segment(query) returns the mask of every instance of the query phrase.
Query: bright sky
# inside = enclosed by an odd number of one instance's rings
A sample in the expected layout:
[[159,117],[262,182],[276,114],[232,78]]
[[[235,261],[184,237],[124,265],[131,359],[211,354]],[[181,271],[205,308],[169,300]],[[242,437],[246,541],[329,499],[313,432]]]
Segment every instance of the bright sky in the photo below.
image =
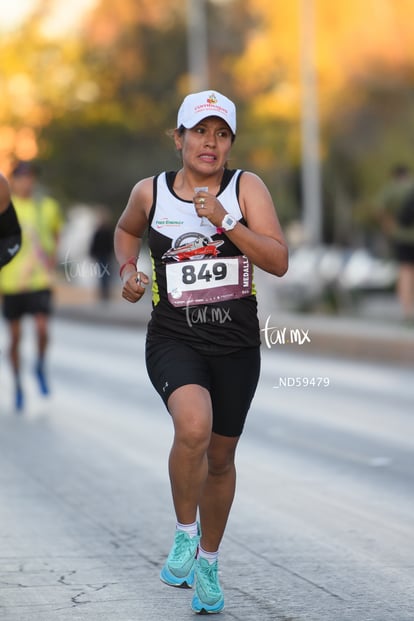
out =
[[[97,0],[52,0],[52,9],[49,16],[45,21],[45,31],[53,35],[64,33],[76,26],[81,15],[96,4]],[[37,0],[16,0],[13,2],[6,0],[1,9],[0,30],[16,28],[29,12],[37,5]]]

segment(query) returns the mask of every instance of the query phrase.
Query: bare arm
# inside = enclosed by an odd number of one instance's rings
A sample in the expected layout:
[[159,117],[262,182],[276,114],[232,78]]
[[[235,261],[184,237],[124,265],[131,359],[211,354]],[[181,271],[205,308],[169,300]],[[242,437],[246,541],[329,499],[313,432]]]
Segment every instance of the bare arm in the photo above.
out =
[[11,201],[11,196],[9,186],[7,181],[5,177],[0,173],[0,214],[5,212]]
[[19,250],[21,246],[21,231],[15,210],[11,202],[11,198],[9,186],[6,179],[0,173],[0,268],[7,264],[15,255]]
[[252,262],[263,270],[278,276],[283,276],[288,268],[288,248],[276,212],[270,193],[261,179],[254,174],[246,172],[242,176],[240,182],[240,202],[249,228],[237,224],[234,230],[229,232],[229,237]]
[[[253,264],[270,273],[281,277],[286,273],[288,266],[288,248],[282,232],[271,196],[267,188],[261,179],[252,173],[244,172],[240,180],[240,206],[248,226],[245,226],[238,221],[234,229],[225,233],[229,238],[250,260]],[[226,212],[218,199],[212,195],[202,192],[197,195],[206,197],[206,201],[202,207],[196,203],[195,207],[199,216],[206,216],[215,226],[220,227]]]
[[153,199],[153,178],[147,178],[136,184],[132,191],[126,207],[115,228],[114,241],[114,247],[115,255],[120,267],[124,266],[122,270],[122,279],[123,285],[122,296],[130,302],[137,302],[145,292],[145,286],[149,281],[148,276],[140,271],[140,282],[137,282],[138,275],[136,267],[131,263],[126,263],[133,257],[138,258],[141,246],[141,239],[147,227],[149,213]]

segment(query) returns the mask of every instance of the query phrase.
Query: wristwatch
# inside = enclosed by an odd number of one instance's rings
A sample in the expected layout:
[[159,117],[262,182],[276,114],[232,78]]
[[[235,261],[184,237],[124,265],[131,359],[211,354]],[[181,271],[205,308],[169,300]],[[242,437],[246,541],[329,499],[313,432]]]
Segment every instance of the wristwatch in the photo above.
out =
[[227,213],[223,219],[221,227],[224,231],[230,231],[236,226],[237,222],[237,221],[232,215],[228,214]]

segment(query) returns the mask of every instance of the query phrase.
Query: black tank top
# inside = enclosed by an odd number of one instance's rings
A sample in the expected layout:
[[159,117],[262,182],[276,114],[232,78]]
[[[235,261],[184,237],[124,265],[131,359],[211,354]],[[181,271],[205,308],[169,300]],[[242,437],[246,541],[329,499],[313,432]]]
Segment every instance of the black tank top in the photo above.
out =
[[[152,265],[152,299],[153,309],[147,335],[148,340],[163,338],[178,339],[185,342],[204,353],[228,353],[242,348],[260,345],[260,337],[255,290],[252,280],[253,265],[230,240],[206,219],[202,221],[197,215],[192,202],[179,198],[172,188],[177,172],[173,171],[161,174],[154,178],[154,198],[149,217],[149,246]],[[241,170],[225,170],[220,189],[217,195],[225,210],[245,225],[238,199]]]

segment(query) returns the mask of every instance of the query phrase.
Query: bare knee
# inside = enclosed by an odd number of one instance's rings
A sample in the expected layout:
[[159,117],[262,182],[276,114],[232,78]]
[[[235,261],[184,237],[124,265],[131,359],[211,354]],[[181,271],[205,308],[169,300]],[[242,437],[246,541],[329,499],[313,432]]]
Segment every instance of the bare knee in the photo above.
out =
[[213,434],[208,453],[208,463],[209,473],[213,476],[222,476],[234,470],[235,464],[235,454],[238,438],[230,438],[218,437]]
[[210,475],[215,476],[223,476],[227,474],[233,470],[235,466],[234,459],[211,460],[209,457],[208,462],[208,471]]
[[206,452],[210,442],[212,419],[211,403],[208,391],[200,386],[192,385],[188,385],[177,389],[171,396],[168,403],[169,410],[173,420],[175,432],[174,444],[185,450],[193,452]]
[[195,452],[206,453],[209,443],[209,429],[203,425],[195,424],[189,424],[188,428],[184,430],[184,429],[176,430],[175,434],[174,443],[184,449],[190,452]]

